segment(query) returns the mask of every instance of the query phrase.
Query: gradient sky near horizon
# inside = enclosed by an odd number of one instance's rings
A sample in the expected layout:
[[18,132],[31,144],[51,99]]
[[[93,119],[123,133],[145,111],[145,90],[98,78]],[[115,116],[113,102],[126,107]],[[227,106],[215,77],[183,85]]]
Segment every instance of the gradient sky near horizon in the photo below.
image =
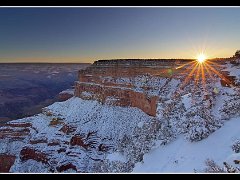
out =
[[92,62],[99,59],[134,58],[194,58],[203,51],[209,58],[218,57],[231,57],[240,46],[240,7],[190,7],[123,7],[104,7],[92,8],[88,7],[68,8],[36,8],[0,8],[0,62],[88,62]]

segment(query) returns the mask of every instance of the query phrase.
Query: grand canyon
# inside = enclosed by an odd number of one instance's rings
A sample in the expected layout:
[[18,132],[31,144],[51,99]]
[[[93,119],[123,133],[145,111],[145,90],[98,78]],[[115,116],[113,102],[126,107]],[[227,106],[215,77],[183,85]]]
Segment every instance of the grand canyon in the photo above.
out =
[[49,105],[56,101],[64,100],[63,94],[57,95],[62,91],[68,89],[73,89],[74,83],[77,78],[77,72],[79,69],[87,67],[90,64],[67,64],[61,63],[57,64],[45,63],[8,63],[3,64],[3,62],[0,67],[0,124],[11,120],[33,115],[40,112],[42,107]]
[[118,6],[107,7],[71,6],[26,6],[16,7],[2,6],[0,10],[0,152],[0,174],[26,173],[77,174],[104,173],[234,173],[240,173],[240,53],[239,47],[240,7],[205,7],[132,6],[128,7]]
[[[189,143],[196,143],[200,142],[222,127],[227,120],[239,117],[239,78],[238,71],[239,65],[237,60],[231,59],[209,61],[208,66],[201,67],[195,60],[163,59],[119,59],[115,60],[99,60],[79,71],[74,86],[74,96],[71,92],[65,91],[62,102],[57,102],[43,108],[41,112],[33,116],[7,122],[0,127],[0,155],[1,161],[0,172],[76,172],[80,173],[99,172],[141,172],[141,167],[144,167],[144,157],[155,148],[161,149],[170,146],[182,136]],[[204,163],[209,157],[202,157],[194,168],[189,165],[195,160],[190,157],[188,161],[187,171],[204,172]],[[179,162],[176,170],[181,172],[181,162]],[[219,158],[219,162],[224,161],[226,155]],[[181,160],[175,159],[173,163]],[[214,70],[220,74],[213,73]]]

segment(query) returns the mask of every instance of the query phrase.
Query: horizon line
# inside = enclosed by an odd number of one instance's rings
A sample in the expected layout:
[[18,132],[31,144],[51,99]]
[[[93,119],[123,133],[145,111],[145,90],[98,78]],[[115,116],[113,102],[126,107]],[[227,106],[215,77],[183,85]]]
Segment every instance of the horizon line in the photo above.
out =
[[[121,58],[123,59],[119,58],[115,58],[117,59],[101,59],[95,60],[92,62],[23,62],[25,61],[21,62],[0,62],[0,64],[93,64],[94,62],[101,61],[107,61],[124,60],[187,60],[185,61],[190,60],[196,60],[196,58]],[[212,60],[216,59],[221,60],[234,58],[232,57],[224,57],[218,58],[220,57],[217,57],[213,58],[207,58],[207,60]]]

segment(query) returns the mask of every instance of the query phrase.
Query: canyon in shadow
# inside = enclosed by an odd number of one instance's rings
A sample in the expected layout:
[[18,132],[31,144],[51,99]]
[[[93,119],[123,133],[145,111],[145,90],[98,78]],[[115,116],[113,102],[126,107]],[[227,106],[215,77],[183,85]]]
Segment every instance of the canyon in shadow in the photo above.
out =
[[74,81],[77,80],[77,74],[78,70],[86,67],[90,64],[65,64],[67,63],[59,64],[47,64],[43,63],[39,64],[35,63],[30,64],[28,63],[23,63],[19,64],[1,64],[0,67],[0,123],[6,122],[10,120],[21,118],[35,114],[41,112],[41,108],[60,100],[58,94],[62,91],[70,88],[74,85]]

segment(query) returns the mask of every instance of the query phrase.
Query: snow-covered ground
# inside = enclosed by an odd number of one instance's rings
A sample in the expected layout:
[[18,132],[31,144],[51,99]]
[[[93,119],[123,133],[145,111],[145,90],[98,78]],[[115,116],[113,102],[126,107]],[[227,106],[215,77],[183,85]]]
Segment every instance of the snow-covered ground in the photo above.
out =
[[230,64],[227,64],[225,69],[223,69],[230,72],[228,73],[232,76],[234,76],[239,77],[240,75],[240,67],[238,66],[234,66]]
[[231,147],[234,141],[240,137],[240,117],[237,118],[234,118],[227,122],[226,122],[224,126],[213,133],[207,138],[197,142],[190,142],[186,140],[183,136],[179,136],[176,140],[167,145],[163,146],[156,147],[148,153],[144,155],[143,162],[137,163],[133,171],[135,173],[162,173],[179,172],[183,173],[196,172],[203,172],[204,168],[207,168],[205,163],[206,159],[210,159],[214,160],[217,164],[221,165],[224,161],[228,160],[233,153]]
[[[240,83],[240,66],[234,66],[230,64],[227,64],[225,69],[224,70],[229,72],[230,77],[231,76],[235,76],[236,78],[235,82],[236,81],[238,83]],[[238,61],[240,61],[239,59]]]
[[[20,161],[21,157],[20,152],[23,148],[27,147],[36,151],[47,155],[48,163],[55,167],[65,166],[69,163],[72,163],[79,171],[79,169],[84,172],[92,172],[94,164],[98,162],[93,159],[105,159],[105,155],[111,161],[126,161],[124,156],[116,152],[111,153],[111,149],[115,149],[125,135],[132,135],[135,128],[139,123],[151,122],[153,118],[137,108],[133,107],[119,107],[99,104],[99,102],[90,100],[83,100],[77,97],[73,97],[68,100],[63,102],[57,102],[45,108],[42,113],[34,116],[12,121],[9,123],[13,124],[26,123],[31,123],[31,127],[28,127],[30,134],[26,136],[24,140],[11,141],[12,136],[4,139],[0,139],[0,154],[11,154],[16,155],[16,160],[14,164],[11,168],[10,172],[49,172],[49,165],[42,166],[40,161],[29,159],[24,161]],[[85,149],[81,146],[71,145],[72,138],[79,135],[84,136],[85,143],[92,143],[91,147]],[[65,133],[60,130],[66,125],[75,129],[73,133]],[[108,152],[99,149],[104,146],[108,148]],[[0,127],[0,131],[5,132],[6,127]],[[20,128],[11,128],[12,133],[13,132]],[[57,145],[48,145],[56,141]],[[64,149],[64,152],[58,153],[60,149]],[[37,168],[41,166],[41,170]],[[28,165],[31,164],[31,169]]]
[[83,132],[94,131],[98,132],[98,136],[99,135],[106,138],[107,137],[111,138],[115,140],[121,139],[125,134],[131,134],[138,122],[144,121],[142,122],[150,121],[153,117],[149,116],[139,109],[132,107],[125,107],[102,105],[95,101],[84,100],[74,97],[64,102],[58,102],[46,108],[55,114],[60,114],[70,123],[78,126],[79,131]]

